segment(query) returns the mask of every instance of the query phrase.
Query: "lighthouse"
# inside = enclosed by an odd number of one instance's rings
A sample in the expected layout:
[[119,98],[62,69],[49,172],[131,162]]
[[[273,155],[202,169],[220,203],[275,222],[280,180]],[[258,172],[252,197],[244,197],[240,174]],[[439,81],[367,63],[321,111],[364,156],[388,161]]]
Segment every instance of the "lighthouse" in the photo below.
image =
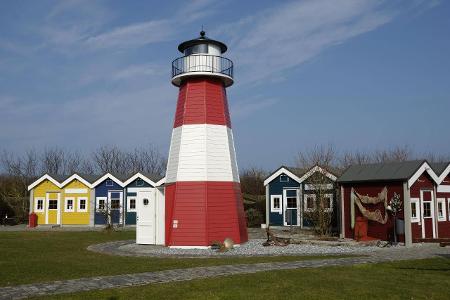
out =
[[248,240],[247,230],[232,130],[226,92],[226,88],[233,84],[233,62],[222,55],[227,51],[227,46],[222,42],[208,38],[202,29],[198,38],[186,41],[179,45],[178,50],[184,55],[172,61],[172,84],[179,88],[178,96],[167,166],[165,185],[165,208],[166,230],[165,237],[167,246],[183,248],[196,248],[207,247],[216,242],[222,242],[227,238],[231,238],[235,244],[242,244]]

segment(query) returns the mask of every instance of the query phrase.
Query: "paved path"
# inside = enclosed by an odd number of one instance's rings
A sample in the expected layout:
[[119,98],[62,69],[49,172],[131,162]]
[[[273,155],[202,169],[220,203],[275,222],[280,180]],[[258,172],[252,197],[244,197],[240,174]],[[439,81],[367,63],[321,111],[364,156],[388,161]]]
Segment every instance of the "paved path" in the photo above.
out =
[[0,288],[0,299],[21,299],[33,296],[39,296],[95,290],[126,287],[144,285],[154,283],[163,283],[231,275],[238,274],[246,274],[274,270],[282,270],[304,268],[316,268],[328,266],[342,266],[367,263],[372,263],[410,259],[418,259],[432,257],[440,255],[450,257],[450,248],[441,248],[434,245],[426,246],[420,247],[416,247],[409,249],[404,248],[384,249],[373,253],[369,256],[364,257],[342,258],[288,262],[278,262],[249,264],[229,265],[193,268],[169,270],[163,271],[107,276],[94,277],[60,281],[12,286]]

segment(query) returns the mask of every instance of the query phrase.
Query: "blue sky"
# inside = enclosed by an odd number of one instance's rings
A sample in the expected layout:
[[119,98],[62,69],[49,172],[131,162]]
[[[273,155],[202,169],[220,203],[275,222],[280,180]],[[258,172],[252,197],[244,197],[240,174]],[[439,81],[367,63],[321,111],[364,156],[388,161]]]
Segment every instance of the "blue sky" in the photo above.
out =
[[56,146],[88,153],[102,144],[117,145],[126,149],[153,144],[166,154],[168,150],[178,90],[170,84],[171,61],[178,56],[177,46],[180,42],[197,36],[202,24],[208,36],[225,42],[230,48],[226,55],[235,62],[235,83],[228,91],[238,160],[241,167],[256,166],[272,169],[281,164],[291,164],[297,152],[322,144],[334,144],[339,151],[382,149],[407,144],[417,153],[435,152],[446,155],[450,154],[450,3],[446,1],[327,1],[323,0],[305,1],[78,1],[0,1],[0,149],[18,152],[31,148],[39,149]]

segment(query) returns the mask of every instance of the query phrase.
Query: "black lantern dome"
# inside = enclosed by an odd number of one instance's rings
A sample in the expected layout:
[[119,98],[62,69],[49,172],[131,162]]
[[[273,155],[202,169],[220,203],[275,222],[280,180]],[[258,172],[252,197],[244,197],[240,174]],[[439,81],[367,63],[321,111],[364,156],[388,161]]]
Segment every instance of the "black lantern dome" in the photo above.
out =
[[186,55],[188,55],[194,53],[208,53],[207,48],[208,44],[214,45],[220,48],[221,53],[225,53],[227,50],[227,46],[223,43],[222,42],[211,39],[205,36],[206,32],[202,30],[200,33],[200,37],[199,37],[195,39],[189,40],[182,43],[178,45],[178,50]]

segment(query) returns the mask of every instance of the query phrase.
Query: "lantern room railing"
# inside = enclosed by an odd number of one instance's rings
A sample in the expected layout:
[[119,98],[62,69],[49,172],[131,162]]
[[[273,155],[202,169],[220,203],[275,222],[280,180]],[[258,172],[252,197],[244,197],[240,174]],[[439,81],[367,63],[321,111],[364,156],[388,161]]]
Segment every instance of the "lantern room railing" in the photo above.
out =
[[194,54],[187,56],[179,57],[172,62],[172,77],[174,77],[186,73],[196,72],[200,72],[219,73],[233,78],[233,62],[230,60],[224,57],[212,55],[198,54]]

